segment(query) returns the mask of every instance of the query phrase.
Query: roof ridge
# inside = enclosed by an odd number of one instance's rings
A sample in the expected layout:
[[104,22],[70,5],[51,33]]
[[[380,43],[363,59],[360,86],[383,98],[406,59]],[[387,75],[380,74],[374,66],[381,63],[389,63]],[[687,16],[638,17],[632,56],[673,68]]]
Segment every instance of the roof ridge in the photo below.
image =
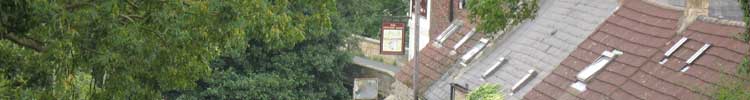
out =
[[739,27],[743,28],[746,27],[747,23],[740,21],[725,19],[718,18],[709,16],[701,15],[702,16],[698,16],[697,20],[710,23],[724,25],[730,26]]
[[640,0],[646,3],[650,4],[654,6],[666,9],[673,10],[683,11],[686,9],[683,7],[675,6],[668,4],[664,4],[666,3],[659,2],[655,0]]

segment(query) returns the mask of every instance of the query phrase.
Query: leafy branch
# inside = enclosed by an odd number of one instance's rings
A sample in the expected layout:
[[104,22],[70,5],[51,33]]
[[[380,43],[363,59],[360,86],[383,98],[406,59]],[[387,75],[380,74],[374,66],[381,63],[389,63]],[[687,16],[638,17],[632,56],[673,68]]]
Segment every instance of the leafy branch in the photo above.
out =
[[468,4],[469,16],[472,22],[478,23],[477,30],[484,33],[492,33],[503,30],[510,26],[516,25],[522,20],[528,19],[533,17],[538,9],[537,0],[469,0],[467,4]]

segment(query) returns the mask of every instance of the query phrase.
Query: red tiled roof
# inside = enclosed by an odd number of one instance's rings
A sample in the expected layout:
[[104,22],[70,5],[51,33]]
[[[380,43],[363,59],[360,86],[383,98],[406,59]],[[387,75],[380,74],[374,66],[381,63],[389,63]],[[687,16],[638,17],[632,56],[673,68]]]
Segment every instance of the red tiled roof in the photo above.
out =
[[[623,5],[611,16],[591,35],[583,42],[549,75],[538,85],[534,87],[532,91],[525,95],[524,99],[537,100],[560,99],[594,99],[598,100],[609,99],[624,99],[628,100],[635,99],[658,100],[687,99],[703,100],[708,99],[713,87],[719,84],[720,79],[728,78],[736,79],[735,69],[744,56],[749,55],[748,51],[750,44],[733,38],[736,34],[745,31],[741,27],[712,23],[698,20],[688,26],[687,30],[681,34],[676,34],[678,19],[682,14],[679,10],[666,9],[638,0],[625,0]],[[591,81],[587,82],[587,90],[580,92],[570,87],[579,71],[590,64],[604,51],[613,49],[622,50],[624,54],[616,58],[595,76]],[[687,59],[705,43],[713,45],[693,63],[687,72],[679,72]],[[663,54],[683,36],[690,39],[678,49],[664,65],[657,63],[663,58]]]
[[[475,34],[461,46],[454,51],[457,53],[452,55],[449,53],[455,49],[451,48],[475,26],[475,25],[466,19],[467,13],[465,10],[459,10],[457,0],[433,0],[429,2],[432,4],[431,9],[427,10],[430,12],[430,26],[420,26],[423,27],[430,27],[429,31],[431,40],[433,40],[452,23],[448,19],[450,7],[449,5],[451,1],[455,2],[454,10],[455,20],[461,20],[464,22],[462,27],[442,43],[442,47],[435,46],[437,42],[431,41],[419,52],[418,61],[421,65],[419,67],[419,81],[418,85],[422,94],[434,81],[439,80],[442,75],[454,64],[455,64],[459,56],[464,54],[470,48],[475,45],[484,34],[478,33]],[[412,87],[412,74],[415,61],[409,61],[406,65],[401,67],[400,71],[396,74],[395,78],[409,87]]]

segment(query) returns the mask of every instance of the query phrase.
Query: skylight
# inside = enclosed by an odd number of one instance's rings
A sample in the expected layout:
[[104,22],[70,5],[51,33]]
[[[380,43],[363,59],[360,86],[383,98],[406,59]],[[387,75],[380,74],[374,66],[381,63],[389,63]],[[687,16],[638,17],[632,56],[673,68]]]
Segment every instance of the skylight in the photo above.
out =
[[705,51],[706,50],[711,46],[711,45],[707,43],[705,44],[695,53],[688,59],[686,63],[688,63],[679,71],[684,72],[686,72],[690,67],[689,65],[693,63],[698,57],[702,55]]
[[688,38],[687,37],[683,37],[677,42],[666,52],[665,51],[664,57],[659,63],[659,64],[663,64],[666,63],[666,62],[671,55],[672,54],[688,40]]
[[611,51],[604,51],[595,61],[585,68],[579,72],[576,76],[576,82],[573,84],[571,84],[571,88],[572,87],[579,91],[585,91],[586,89],[586,82],[587,82],[597,73],[602,69],[617,56],[621,55],[624,53],[618,50],[613,50]]

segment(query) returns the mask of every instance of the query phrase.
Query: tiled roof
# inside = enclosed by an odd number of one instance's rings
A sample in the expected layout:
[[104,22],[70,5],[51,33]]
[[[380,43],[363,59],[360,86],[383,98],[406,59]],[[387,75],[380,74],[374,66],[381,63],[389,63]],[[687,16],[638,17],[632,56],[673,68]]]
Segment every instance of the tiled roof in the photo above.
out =
[[[611,16],[591,35],[583,42],[549,75],[530,92],[525,95],[524,99],[537,100],[562,99],[566,100],[575,99],[593,99],[597,100],[610,99],[624,99],[628,100],[635,99],[658,100],[688,99],[701,100],[710,99],[710,95],[714,86],[719,85],[720,79],[737,79],[735,72],[737,66],[741,61],[743,57],[749,55],[750,44],[733,38],[736,34],[744,31],[742,27],[720,24],[699,20],[689,25],[686,31],[680,34],[676,33],[679,18],[682,14],[680,10],[665,9],[639,0],[624,0],[624,4]],[[587,82],[587,90],[579,92],[569,86],[576,81],[576,74],[594,61],[599,54],[613,49],[622,50],[624,54],[616,58],[602,69],[591,81]],[[681,67],[686,64],[686,60],[705,43],[713,45],[696,60],[686,72],[680,72]],[[682,37],[686,37],[690,39],[674,53],[665,64],[658,64],[666,51]]]
[[[425,99],[432,100],[446,100],[450,98],[450,84],[454,83],[470,89],[474,89],[483,84],[495,84],[500,85],[500,91],[510,95],[505,95],[505,100],[519,100],[538,83],[545,77],[553,71],[557,64],[562,61],[582,42],[602,23],[612,14],[619,5],[619,0],[542,0],[537,3],[542,7],[538,10],[535,18],[524,21],[517,25],[513,30],[505,32],[489,46],[472,62],[467,64],[469,66],[450,69],[441,80],[436,81],[424,94]],[[514,85],[523,81],[524,76],[529,74],[528,71],[533,69],[537,73],[534,77],[530,77],[526,85],[520,85],[514,93],[513,89]],[[504,59],[503,63],[499,63],[500,58]],[[488,71],[494,69],[493,72],[487,73]]]
[[[454,45],[472,29],[475,25],[465,18],[467,14],[464,10],[459,10],[457,0],[431,0],[431,9],[427,10],[430,12],[430,26],[420,26],[423,27],[430,27],[429,31],[431,40],[436,40],[434,39],[451,24],[448,19],[450,7],[450,1],[456,2],[454,8],[454,16],[455,20],[461,20],[464,22],[462,27],[457,31],[446,39],[442,44],[432,41],[424,48],[419,53],[418,63],[422,65],[419,66],[419,81],[420,93],[422,93],[436,80],[440,79],[441,76],[456,63],[459,57],[464,54],[480,40],[480,38],[485,35],[481,33],[477,33],[473,35],[463,44],[456,49],[453,49]],[[405,66],[401,66],[400,72],[396,73],[396,79],[401,82],[412,88],[412,76],[414,64],[418,62],[411,60]],[[451,55],[451,51],[456,52]]]

